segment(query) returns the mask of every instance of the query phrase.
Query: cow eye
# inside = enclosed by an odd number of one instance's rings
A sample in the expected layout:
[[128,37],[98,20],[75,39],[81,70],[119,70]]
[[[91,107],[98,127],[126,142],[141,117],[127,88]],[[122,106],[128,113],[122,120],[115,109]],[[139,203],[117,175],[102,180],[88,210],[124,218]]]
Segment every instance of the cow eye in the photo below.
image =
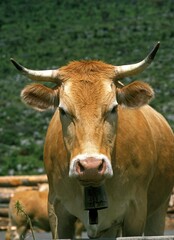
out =
[[59,107],[59,110],[62,116],[63,116],[67,115],[66,111],[62,108]]
[[65,117],[69,119],[69,120],[73,120],[73,115],[72,115],[63,109],[64,108],[59,107],[59,110],[62,117]]
[[110,111],[111,114],[115,114],[117,109],[117,106],[119,105],[114,105],[112,109]]
[[114,106],[105,113],[105,119],[107,119],[115,115],[117,110],[117,105]]
[[111,110],[110,113],[113,114],[116,112],[117,106],[116,104]]

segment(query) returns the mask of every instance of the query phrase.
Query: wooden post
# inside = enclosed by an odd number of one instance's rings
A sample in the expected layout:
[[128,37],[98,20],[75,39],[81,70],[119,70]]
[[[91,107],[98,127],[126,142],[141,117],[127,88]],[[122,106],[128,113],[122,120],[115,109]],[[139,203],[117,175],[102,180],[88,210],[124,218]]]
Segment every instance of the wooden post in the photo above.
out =
[[39,183],[45,183],[49,182],[47,180],[47,176],[45,175],[39,175],[29,176],[25,175],[27,176],[8,176],[0,177],[0,187],[15,187],[23,185],[24,186],[35,186]]
[[8,204],[0,204],[0,217],[8,217]]

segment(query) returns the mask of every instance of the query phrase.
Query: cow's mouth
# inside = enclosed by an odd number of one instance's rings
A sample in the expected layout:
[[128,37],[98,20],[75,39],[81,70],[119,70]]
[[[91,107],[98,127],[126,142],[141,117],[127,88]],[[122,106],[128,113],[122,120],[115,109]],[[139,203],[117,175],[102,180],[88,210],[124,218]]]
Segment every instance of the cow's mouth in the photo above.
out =
[[102,185],[103,186],[95,187],[90,187],[92,186],[86,187],[84,189],[84,206],[85,210],[89,210],[89,224],[93,225],[98,223],[98,210],[104,209],[108,207],[108,202],[107,197],[104,186]]

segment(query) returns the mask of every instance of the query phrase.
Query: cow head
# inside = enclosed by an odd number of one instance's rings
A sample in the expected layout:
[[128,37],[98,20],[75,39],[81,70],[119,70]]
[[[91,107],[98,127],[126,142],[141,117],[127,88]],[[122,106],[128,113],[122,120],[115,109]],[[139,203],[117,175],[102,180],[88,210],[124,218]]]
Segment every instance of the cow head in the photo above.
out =
[[148,84],[141,82],[134,82],[125,86],[118,81],[118,79],[137,74],[145,69],[152,61],[159,47],[159,42],[147,57],[142,61],[138,63],[129,65],[117,66],[110,65],[99,61],[76,61],[72,62],[68,65],[56,70],[37,71],[28,69],[19,64],[12,59],[12,61],[18,70],[33,80],[40,81],[48,81],[56,83],[56,87],[49,88],[41,84],[32,84],[25,87],[21,93],[22,100],[35,109],[42,111],[52,108],[58,108],[61,122],[65,145],[70,157],[70,163],[69,176],[77,178],[84,185],[99,185],[105,178],[112,177],[113,173],[111,162],[111,155],[116,137],[117,111],[118,105],[122,105],[133,108],[147,104],[154,94],[152,89]]

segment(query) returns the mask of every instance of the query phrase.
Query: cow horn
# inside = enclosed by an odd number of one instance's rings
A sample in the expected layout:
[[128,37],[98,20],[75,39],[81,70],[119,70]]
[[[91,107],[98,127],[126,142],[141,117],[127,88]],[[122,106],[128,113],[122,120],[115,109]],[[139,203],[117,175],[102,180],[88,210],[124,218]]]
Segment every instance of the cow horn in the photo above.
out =
[[38,81],[50,82],[59,83],[60,80],[58,78],[58,74],[59,70],[58,69],[56,70],[34,70],[28,69],[18,63],[12,58],[10,59],[11,61],[17,69],[18,70],[23,74],[27,76],[29,78],[33,80]]
[[142,72],[144,70],[150,65],[154,58],[157,52],[160,45],[160,42],[158,42],[152,50],[145,59],[141,61],[138,63],[128,65],[116,66],[115,65],[116,79],[120,79],[125,77],[135,75]]

